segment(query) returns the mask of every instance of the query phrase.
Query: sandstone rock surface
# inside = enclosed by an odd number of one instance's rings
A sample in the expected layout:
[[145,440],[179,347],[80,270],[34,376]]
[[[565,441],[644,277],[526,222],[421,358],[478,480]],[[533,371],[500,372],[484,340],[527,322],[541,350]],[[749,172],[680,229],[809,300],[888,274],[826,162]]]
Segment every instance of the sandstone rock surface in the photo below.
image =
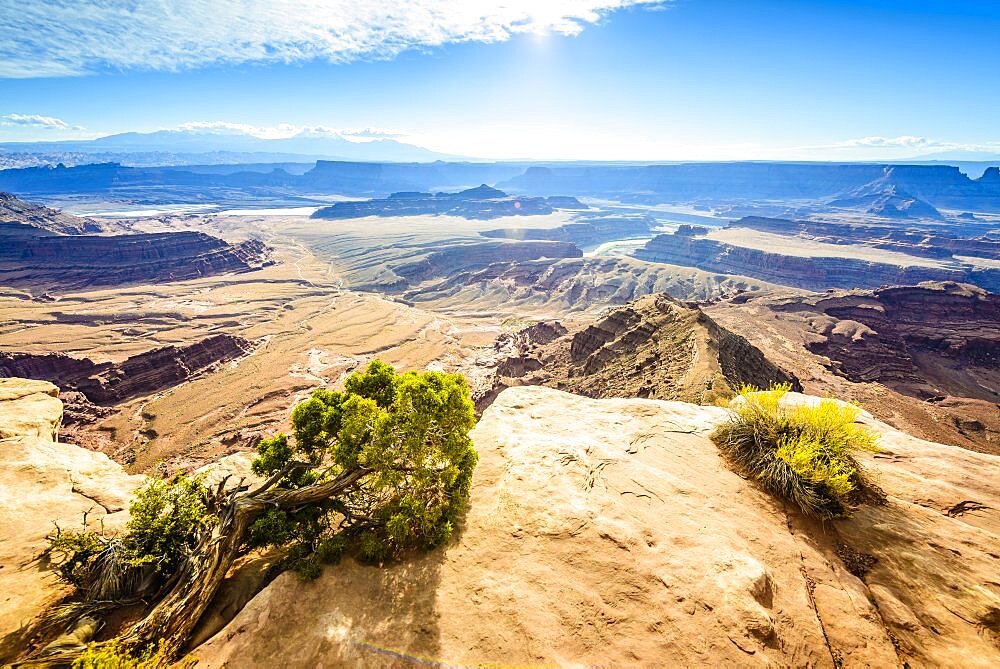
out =
[[81,529],[84,512],[92,528],[114,529],[126,520],[127,504],[133,490],[144,481],[144,477],[126,474],[120,466],[105,455],[56,441],[63,405],[57,398],[58,389],[48,382],[11,378],[0,379],[0,454],[0,539],[0,657],[6,656],[26,641],[17,633],[50,602],[65,590],[48,566],[37,559],[45,544],[45,536],[55,529],[54,523],[65,529]]
[[883,434],[884,453],[871,461],[888,496],[887,505],[862,509],[855,518],[824,527],[807,521],[731,471],[707,436],[729,414],[723,408],[641,399],[591,400],[540,386],[504,390],[473,432],[480,455],[469,511],[457,538],[445,548],[382,568],[361,566],[348,559],[309,584],[285,573],[258,595],[220,633],[191,653],[206,667],[458,665],[745,666],[996,666],[1000,661],[1000,458],[913,439],[866,415],[863,419]]

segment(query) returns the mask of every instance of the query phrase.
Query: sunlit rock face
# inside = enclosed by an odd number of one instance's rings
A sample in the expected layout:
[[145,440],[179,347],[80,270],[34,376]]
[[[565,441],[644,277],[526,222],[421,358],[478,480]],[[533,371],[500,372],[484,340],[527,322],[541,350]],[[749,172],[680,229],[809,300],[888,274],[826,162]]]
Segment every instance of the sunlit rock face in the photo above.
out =
[[488,219],[506,216],[523,216],[551,214],[558,209],[587,209],[576,198],[567,196],[539,197],[511,196],[504,192],[484,184],[478,187],[455,193],[396,192],[384,199],[349,202],[339,202],[316,211],[311,217],[323,219],[346,219],[373,216],[385,217],[429,215],[447,215],[475,219]]
[[67,530],[82,530],[85,513],[90,528],[113,531],[127,520],[127,504],[133,490],[143,482],[144,477],[126,474],[122,467],[103,454],[57,441],[63,410],[57,387],[48,382],[15,378],[1,378],[0,383],[0,504],[4,511],[0,518],[0,658],[11,658],[24,650],[28,640],[16,633],[66,590],[45,561],[37,560],[46,544],[46,536],[58,527]]
[[[483,664],[741,666],[963,665],[985,667],[1000,661],[1000,651],[993,641],[1000,595],[994,588],[1000,498],[998,458],[913,439],[865,415],[862,419],[882,434],[884,454],[868,460],[889,496],[887,505],[865,508],[852,519],[824,527],[807,521],[730,470],[707,435],[729,415],[726,409],[675,402],[632,399],[593,400],[543,387],[520,387],[502,391],[472,433],[480,456],[467,516],[453,541],[443,548],[379,568],[346,561],[326,569],[317,581],[303,585],[292,573],[279,577],[213,638],[192,652],[204,666],[377,666],[414,661],[459,665]],[[876,559],[866,572],[857,569],[850,550]],[[969,498],[989,507],[962,505]],[[789,401],[816,401],[796,394]]]

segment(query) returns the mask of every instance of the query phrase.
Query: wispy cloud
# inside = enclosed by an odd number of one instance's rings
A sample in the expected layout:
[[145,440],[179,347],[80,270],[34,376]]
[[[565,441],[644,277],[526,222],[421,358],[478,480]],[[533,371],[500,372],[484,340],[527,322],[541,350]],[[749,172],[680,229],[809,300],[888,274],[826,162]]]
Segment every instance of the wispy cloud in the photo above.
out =
[[79,75],[106,69],[178,70],[220,63],[289,62],[324,59],[334,62],[389,58],[404,50],[467,41],[498,42],[524,32],[576,35],[612,11],[631,6],[662,7],[671,0],[175,0],[168,2],[124,0],[50,0],[46,2],[0,0],[0,77],[13,78]]
[[[10,113],[12,114],[0,115],[0,125],[50,129],[57,130],[66,130],[71,129],[71,125],[60,119],[52,117],[34,114],[28,114]],[[79,129],[77,126],[73,129]]]
[[941,145],[941,143],[924,137],[912,136],[902,136],[890,138],[875,136],[853,139],[842,143],[843,146],[848,147],[856,146],[863,147],[896,147],[919,148],[934,148]]
[[404,133],[382,128],[337,128],[321,125],[299,125],[283,123],[273,126],[262,126],[226,121],[190,121],[177,126],[176,130],[214,134],[244,134],[263,139],[283,139],[302,135],[314,137],[337,137],[361,142],[405,137]]
[[939,152],[940,151],[1000,151],[1000,142],[965,143],[918,136],[903,135],[894,137],[871,136],[818,145],[797,147],[794,151],[835,150],[869,150],[874,151],[883,150],[887,151],[914,150]]

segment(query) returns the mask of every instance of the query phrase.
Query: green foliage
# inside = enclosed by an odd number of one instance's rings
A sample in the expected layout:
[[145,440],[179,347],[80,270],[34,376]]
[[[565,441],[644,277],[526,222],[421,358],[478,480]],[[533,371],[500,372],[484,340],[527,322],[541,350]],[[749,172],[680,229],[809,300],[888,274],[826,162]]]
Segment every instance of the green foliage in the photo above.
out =
[[712,439],[734,463],[772,494],[798,505],[806,515],[825,519],[846,516],[858,502],[877,493],[877,489],[868,479],[853,455],[858,450],[877,451],[876,436],[856,422],[860,409],[826,399],[814,406],[782,407],[781,400],[791,387],[780,384],[765,392],[748,387],[741,390],[741,399],[731,420],[713,432]]
[[179,476],[167,481],[154,480],[138,490],[129,508],[130,518],[123,533],[111,535],[91,530],[85,525],[82,531],[59,531],[49,536],[48,554],[53,557],[63,578],[80,589],[92,599],[101,600],[123,599],[138,594],[139,581],[144,581],[151,586],[166,580],[178,566],[185,550],[193,546],[197,529],[213,519],[207,514],[204,501],[206,490],[199,478]]
[[252,541],[258,545],[294,544],[289,558],[304,577],[318,574],[319,564],[339,558],[345,551],[353,549],[363,560],[380,563],[411,547],[430,548],[448,539],[466,503],[477,456],[468,433],[475,424],[474,408],[463,376],[431,371],[399,374],[388,364],[375,360],[361,373],[354,373],[346,380],[344,393],[320,389],[294,409],[292,416],[294,447],[283,434],[260,443],[253,471],[268,476],[287,470],[279,485],[286,488],[297,488],[359,469],[366,474],[352,490],[321,508],[265,514],[252,527]]
[[170,574],[177,565],[184,548],[192,546],[195,530],[210,519],[206,516],[205,495],[207,491],[200,478],[180,475],[168,481],[154,480],[138,491],[129,508],[130,517],[124,536],[128,560],[132,566],[153,565],[158,572]]
[[197,661],[190,659],[176,663],[168,662],[162,642],[157,646],[152,646],[139,654],[134,654],[116,643],[90,643],[82,654],[73,661],[70,669],[155,669],[168,666],[184,669],[195,666]]

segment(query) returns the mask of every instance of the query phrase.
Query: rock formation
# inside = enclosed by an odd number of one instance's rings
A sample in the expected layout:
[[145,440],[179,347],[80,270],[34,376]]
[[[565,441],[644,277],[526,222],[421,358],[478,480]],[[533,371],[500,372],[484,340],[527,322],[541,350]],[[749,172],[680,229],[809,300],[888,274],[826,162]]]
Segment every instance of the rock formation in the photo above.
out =
[[57,353],[39,355],[22,353],[0,352],[0,377],[22,377],[52,382],[68,390],[81,392],[90,402],[103,405],[116,404],[137,396],[148,395],[173,387],[218,364],[238,359],[252,352],[255,343],[240,337],[222,334],[213,336],[187,346],[165,346],[132,356],[119,363],[97,363],[85,358],[79,358]]
[[497,342],[514,349],[514,355],[501,362],[497,370],[501,385],[545,385],[592,397],[642,397],[709,403],[718,398],[727,398],[747,384],[765,388],[775,383],[787,383],[800,390],[798,379],[766,359],[762,353],[743,338],[721,327],[697,307],[687,306],[662,293],[644,297],[607,313],[592,324],[553,339],[557,325],[541,331],[542,324],[532,326],[510,341]]
[[0,215],[8,220],[0,223],[0,284],[41,292],[51,289],[67,290],[145,282],[177,281],[223,273],[252,271],[270,263],[268,247],[255,238],[234,245],[201,232],[191,231],[139,234],[95,235],[88,220],[71,217],[6,196],[0,203]]
[[692,163],[668,165],[632,165],[596,166],[592,165],[530,166],[519,176],[497,184],[501,188],[527,194],[562,193],[651,203],[662,202],[694,202],[728,204],[740,202],[812,201],[816,207],[831,209],[829,202],[866,192],[870,197],[856,204],[860,211],[882,204],[894,206],[920,202],[924,212],[933,216],[933,208],[941,208],[1000,213],[1000,181],[990,169],[979,179],[971,179],[956,167],[944,165],[892,165],[817,163],[734,162],[730,163]]
[[861,244],[875,248],[895,251],[920,257],[947,258],[958,255],[1000,260],[1000,240],[991,239],[980,230],[970,232],[969,236],[961,236],[957,233],[963,226],[937,226],[922,228],[894,225],[865,224],[852,221],[820,220],[792,220],[753,216],[743,218],[733,223],[732,227],[743,227],[780,234],[792,234],[828,244]]
[[587,207],[572,197],[565,196],[545,197],[522,197],[512,196],[484,184],[478,187],[454,193],[395,192],[385,199],[341,202],[320,209],[313,214],[312,218],[331,219],[345,219],[372,216],[382,217],[428,215],[448,215],[474,219],[487,219],[505,216],[523,216],[549,214],[558,209],[586,209]]
[[602,216],[584,220],[580,220],[553,228],[504,228],[485,231],[480,234],[487,237],[523,240],[543,240],[571,242],[581,247],[598,245],[605,242],[638,237],[648,237],[658,224],[656,220],[647,215],[629,216]]
[[709,313],[728,328],[743,333],[772,360],[796,371],[808,393],[829,394],[860,403],[879,417],[914,435],[1000,455],[1000,297],[973,286],[951,283],[926,283],[915,286],[885,288],[872,291],[834,291],[813,295],[745,295],[708,306]]
[[943,220],[941,213],[930,204],[911,195],[892,182],[894,171],[887,171],[883,178],[872,182],[839,197],[829,203],[830,207],[862,210],[867,213],[882,217],[905,219],[924,219]]
[[[10,193],[0,192],[0,230],[16,231],[13,226],[29,226],[34,229],[51,233],[70,235],[96,234],[106,231],[101,224],[91,219],[69,215],[50,208],[22,201]],[[25,235],[30,231],[22,231]]]
[[106,455],[56,441],[63,411],[56,386],[42,381],[0,378],[0,497],[0,620],[0,661],[12,658],[32,642],[32,629],[28,624],[43,608],[65,592],[48,565],[38,558],[46,543],[45,538],[57,525],[64,529],[81,529],[84,517],[95,530],[102,525],[110,531],[120,526],[127,518],[127,503],[133,489],[142,483],[145,477],[128,475]]
[[777,311],[797,310],[808,304],[814,312],[831,317],[830,325],[822,329],[826,340],[809,344],[809,350],[830,359],[832,371],[856,382],[876,381],[909,395],[929,399],[942,395],[954,395],[1000,403],[1000,296],[963,284],[922,284],[917,286],[882,288],[868,294],[826,295],[819,298],[788,301],[774,306]]
[[503,391],[472,433],[480,455],[468,514],[456,539],[439,550],[379,569],[345,560],[308,585],[285,573],[254,598],[221,632],[192,652],[202,666],[393,666],[407,663],[650,666],[993,666],[1000,662],[1000,587],[996,584],[1000,526],[1000,459],[914,439],[866,416],[862,419],[881,433],[884,454],[866,460],[888,495],[887,505],[862,508],[853,518],[824,527],[806,520],[730,470],[706,435],[728,415],[726,409],[638,399],[589,400],[548,388],[522,387]]
[[955,281],[971,283],[993,291],[1000,291],[1000,268],[955,262],[942,266],[929,266],[915,261],[911,264],[895,264],[853,257],[841,257],[832,252],[824,256],[782,253],[780,249],[768,250],[732,244],[704,237],[705,229],[682,226],[675,233],[658,235],[633,254],[636,258],[647,261],[691,266],[708,271],[756,277],[769,282],[811,290],[825,290],[831,288],[875,288],[886,285],[905,285],[928,281]]
[[448,277],[450,281],[464,281],[463,275],[474,271],[499,273],[522,262],[543,259],[578,258],[583,255],[581,250],[573,243],[541,241],[519,242],[491,241],[487,242],[456,245],[430,251],[423,259],[410,261],[392,267],[392,271],[400,280],[397,285],[386,288],[402,289],[431,279]]

